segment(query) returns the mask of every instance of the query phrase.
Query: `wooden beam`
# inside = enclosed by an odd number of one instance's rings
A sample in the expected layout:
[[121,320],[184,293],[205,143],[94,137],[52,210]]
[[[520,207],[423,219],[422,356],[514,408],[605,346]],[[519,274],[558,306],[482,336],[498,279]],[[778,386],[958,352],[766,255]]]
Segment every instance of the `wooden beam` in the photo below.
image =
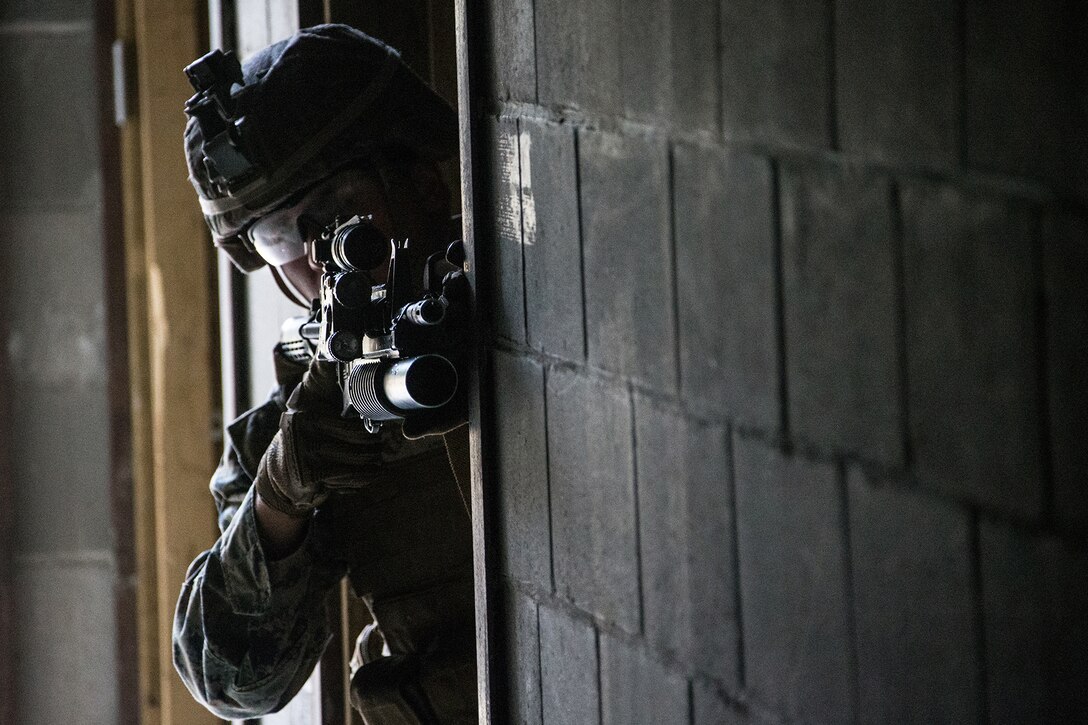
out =
[[138,601],[138,579],[133,498],[135,492],[134,477],[129,338],[124,195],[115,190],[122,189],[125,159],[115,121],[112,63],[114,42],[118,35],[118,16],[125,3],[112,0],[95,0],[95,62],[101,172],[105,193],[102,200],[103,274],[107,299],[112,313],[106,316],[106,351],[110,454],[109,496],[117,572],[114,585],[116,636],[117,725],[138,725],[143,722]]
[[[130,115],[118,131],[118,151],[120,171],[120,194],[123,209],[124,263],[127,323],[127,346],[129,381],[130,451],[132,487],[132,534],[134,554],[137,630],[137,693],[140,722],[146,725],[158,725],[161,721],[159,682],[159,634],[157,604],[151,449],[150,443],[149,360],[145,254],[140,186],[141,174],[139,127],[134,116]],[[118,0],[115,6],[116,38],[122,43],[127,83],[127,112],[133,114],[136,109],[131,97],[135,90],[131,85],[135,72],[135,28],[133,0]]]
[[[470,382],[470,428],[471,496],[475,594],[476,642],[478,677],[479,723],[486,725],[502,721],[503,712],[493,693],[502,693],[501,667],[496,666],[497,625],[495,569],[493,546],[495,542],[491,485],[492,478],[486,453],[492,438],[490,427],[494,419],[488,386],[480,383],[489,375],[486,345],[480,344],[475,374]],[[462,232],[466,255],[466,269],[476,300],[475,330],[483,330],[480,310],[487,309],[491,293],[480,270],[487,265],[486,253],[475,236],[475,210],[486,201],[478,196],[486,185],[475,183],[486,178],[486,166],[479,150],[485,146],[479,141],[484,131],[473,107],[476,86],[485,76],[478,71],[484,50],[479,26],[484,10],[469,0],[455,0],[457,87],[457,104],[459,120],[462,215]]]
[[133,392],[135,513],[140,594],[143,714],[145,723],[184,725],[217,721],[186,690],[172,666],[171,635],[173,611],[188,564],[217,538],[214,507],[206,485],[216,459],[215,437],[218,390],[214,320],[212,249],[186,171],[182,150],[183,104],[191,92],[181,69],[205,50],[203,1],[132,0],[131,31],[135,46],[135,75],[138,80],[136,112],[126,143],[126,220],[129,225],[130,367],[135,386]]

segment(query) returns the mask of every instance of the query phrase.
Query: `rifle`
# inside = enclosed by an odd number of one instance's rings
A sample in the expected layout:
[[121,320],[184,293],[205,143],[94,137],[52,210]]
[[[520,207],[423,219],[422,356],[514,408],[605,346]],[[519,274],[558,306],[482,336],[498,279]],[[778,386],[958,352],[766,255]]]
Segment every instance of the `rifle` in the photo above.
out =
[[[422,293],[417,292],[408,262],[409,240],[386,239],[373,224],[370,216],[356,216],[344,222],[337,220],[327,226],[310,248],[311,260],[322,269],[321,293],[308,316],[289,318],[282,327],[281,348],[285,354],[301,361],[312,356],[338,364],[344,416],[360,416],[373,433],[385,422],[433,412],[453,402],[460,383],[456,361],[463,359],[466,341],[468,284],[463,275],[464,250],[461,241],[454,241],[444,253],[431,254],[424,265]],[[374,280],[388,258],[388,267],[384,283]]]

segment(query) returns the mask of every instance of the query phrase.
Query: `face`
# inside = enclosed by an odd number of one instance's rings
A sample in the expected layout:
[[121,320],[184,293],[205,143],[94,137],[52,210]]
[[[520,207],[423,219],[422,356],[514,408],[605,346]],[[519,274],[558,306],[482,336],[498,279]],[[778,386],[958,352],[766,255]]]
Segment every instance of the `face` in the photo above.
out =
[[[258,253],[307,301],[319,297],[321,270],[310,261],[309,246],[321,233],[324,227],[338,217],[342,222],[354,215],[371,215],[373,224],[386,236],[392,239],[395,234],[387,200],[381,186],[361,170],[349,169],[336,174],[312,189],[295,204],[272,212],[254,223],[247,232]],[[383,280],[387,272],[387,262],[374,272],[376,279]]]

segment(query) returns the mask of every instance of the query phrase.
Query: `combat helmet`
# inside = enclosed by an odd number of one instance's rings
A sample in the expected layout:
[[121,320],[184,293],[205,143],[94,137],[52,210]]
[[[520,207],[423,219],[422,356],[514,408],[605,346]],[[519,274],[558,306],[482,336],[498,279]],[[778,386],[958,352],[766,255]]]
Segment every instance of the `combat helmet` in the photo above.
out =
[[241,66],[231,52],[212,51],[185,69],[197,93],[186,104],[185,146],[189,175],[214,241],[242,271],[250,272],[266,264],[245,237],[246,228],[260,217],[296,199],[308,189],[343,168],[381,155],[391,149],[411,149],[421,160],[440,161],[455,156],[458,146],[457,119],[454,110],[405,64],[395,49],[347,25],[329,24],[307,28],[254,54]]

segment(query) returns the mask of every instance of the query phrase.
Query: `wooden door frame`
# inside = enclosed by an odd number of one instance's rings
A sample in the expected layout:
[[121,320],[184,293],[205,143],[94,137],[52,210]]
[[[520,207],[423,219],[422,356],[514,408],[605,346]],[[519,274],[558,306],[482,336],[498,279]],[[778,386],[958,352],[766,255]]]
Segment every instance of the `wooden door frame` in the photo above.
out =
[[[489,385],[490,367],[486,343],[477,347],[476,375],[471,382],[470,415],[471,505],[475,593],[477,666],[480,724],[487,725],[502,721],[502,703],[495,700],[495,694],[502,692],[502,652],[497,633],[501,631],[497,592],[494,505],[493,481],[497,480],[491,469],[494,457],[484,455],[494,437],[491,427],[494,423],[493,402]],[[489,48],[485,18],[486,6],[467,0],[455,0],[458,115],[459,119],[462,216],[462,237],[465,245],[467,273],[475,296],[475,329],[485,331],[491,329],[480,310],[489,309],[494,293],[488,286],[488,257],[485,243],[477,236],[476,209],[488,208],[483,197],[488,171],[488,161],[480,151],[486,148],[486,129],[481,120],[487,109],[474,108],[476,84],[483,82]]]
[[[135,591],[125,592],[136,618],[136,675],[125,674],[125,687],[136,691],[136,704],[126,703],[125,712],[138,711],[138,721],[148,725],[194,725],[218,721],[189,694],[173,667],[171,639],[174,609],[188,564],[217,537],[216,516],[207,485],[218,454],[219,387],[212,247],[188,177],[181,145],[185,120],[182,108],[191,91],[181,69],[206,50],[206,0],[101,0],[100,22],[109,23],[106,7],[113,8],[113,33],[126,51],[127,118],[103,145],[112,166],[106,181],[120,191],[107,227],[108,260],[124,259],[123,266],[110,267],[110,285],[123,290],[127,312],[125,329],[111,331],[111,410],[131,436],[117,435],[113,451],[122,467],[128,445],[130,502],[115,489],[115,525],[131,532],[130,570]],[[116,471],[115,488],[125,487],[126,471]],[[118,215],[122,241],[118,250]]]
[[109,464],[108,485],[116,571],[114,583],[115,657],[118,721],[122,725],[138,725],[141,721],[140,679],[141,675],[138,618],[138,586],[134,508],[135,481],[129,353],[128,294],[126,280],[125,212],[121,142],[114,103],[114,42],[118,35],[118,3],[114,0],[94,0],[94,55],[98,125],[98,141],[103,193],[101,198],[104,291],[111,310],[105,321]]

